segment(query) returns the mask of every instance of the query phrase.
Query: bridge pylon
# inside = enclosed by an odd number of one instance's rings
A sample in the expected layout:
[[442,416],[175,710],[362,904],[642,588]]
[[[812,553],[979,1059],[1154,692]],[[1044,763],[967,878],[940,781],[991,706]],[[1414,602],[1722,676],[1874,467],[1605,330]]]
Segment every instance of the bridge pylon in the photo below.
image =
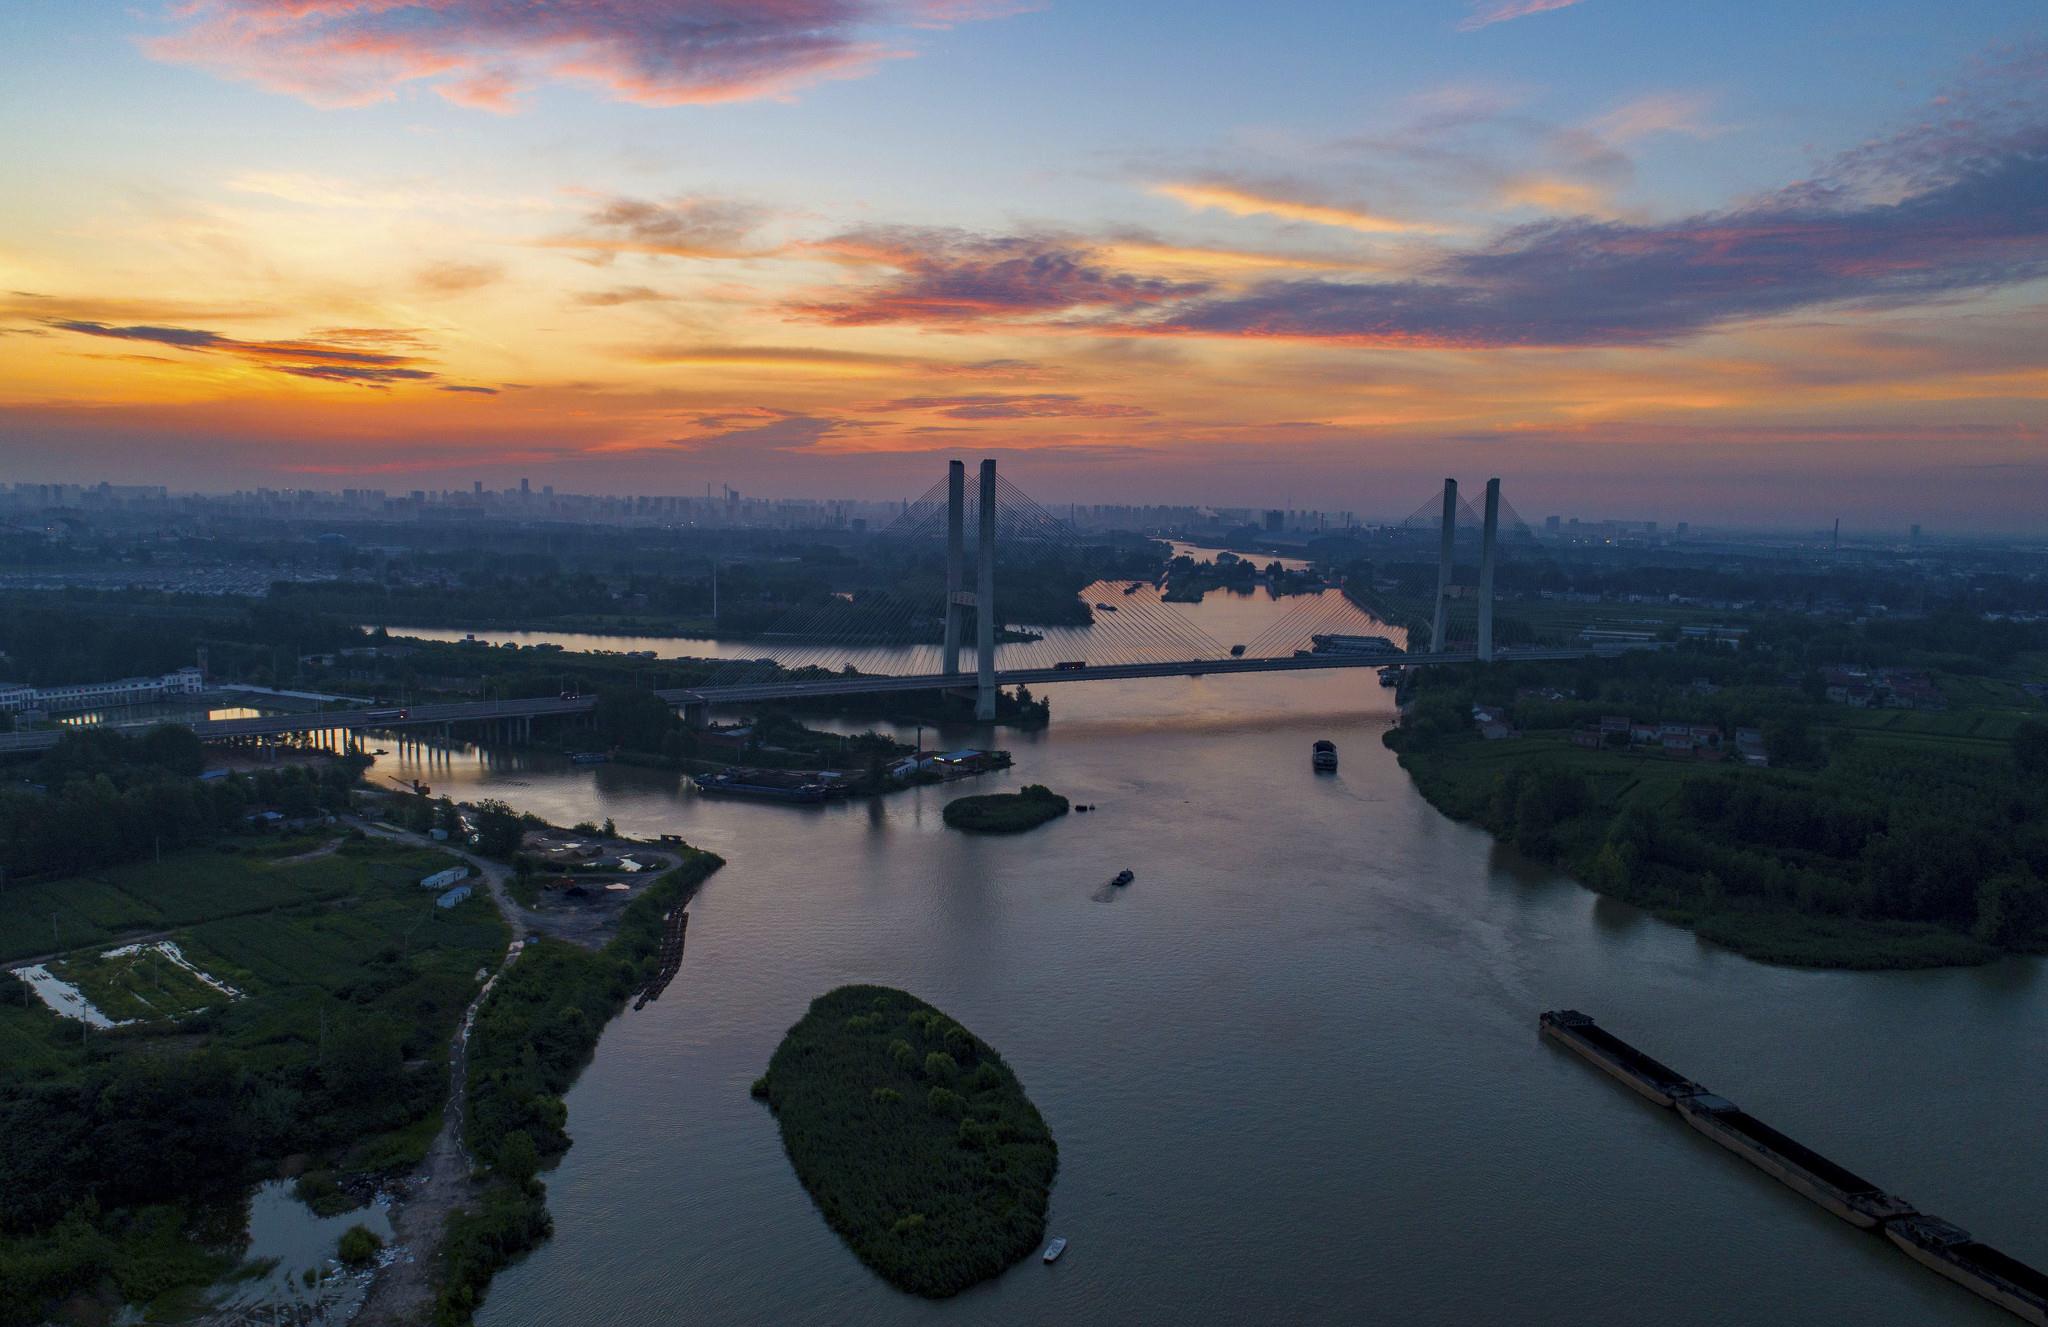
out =
[[1452,592],[1455,548],[1455,528],[1458,509],[1458,487],[1456,478],[1444,479],[1440,535],[1439,573],[1433,610],[1430,649],[1439,652],[1445,648],[1449,598]]
[[1496,476],[1486,481],[1479,583],[1477,656],[1481,662],[1492,662],[1494,658],[1494,587],[1497,552],[1501,480]]
[[942,672],[947,675],[958,674],[962,622],[964,562],[964,463],[956,459],[948,462],[948,508]]
[[991,723],[996,717],[995,644],[995,546],[997,523],[996,462],[992,457],[981,460],[979,476],[979,535],[977,545],[977,587],[975,591],[977,674],[976,719]]
[[995,550],[998,510],[996,460],[987,458],[980,462],[977,498],[977,540],[975,562],[975,589],[965,590],[965,480],[964,463],[958,460],[949,461],[945,612],[941,670],[945,677],[960,675],[959,655],[963,637],[962,609],[972,607],[975,614],[975,714],[979,721],[993,721],[996,715],[995,612]]

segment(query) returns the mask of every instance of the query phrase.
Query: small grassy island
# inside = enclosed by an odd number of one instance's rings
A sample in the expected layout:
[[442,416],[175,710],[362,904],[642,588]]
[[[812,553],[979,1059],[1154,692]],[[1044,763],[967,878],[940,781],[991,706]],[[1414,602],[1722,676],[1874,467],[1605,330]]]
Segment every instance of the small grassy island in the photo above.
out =
[[945,823],[952,828],[981,833],[1015,833],[1031,829],[1068,813],[1069,800],[1040,784],[1032,784],[1013,794],[990,794],[962,797],[947,804],[943,812]]
[[934,1298],[950,1296],[998,1273],[1035,1250],[1044,1234],[1047,1199],[1057,1165],[1057,1146],[1017,1078],[995,1051],[941,1012],[901,990],[854,984],[821,995],[785,1037],[753,1091],[774,1111],[795,1171],[829,1224],[867,1265],[900,1289]]

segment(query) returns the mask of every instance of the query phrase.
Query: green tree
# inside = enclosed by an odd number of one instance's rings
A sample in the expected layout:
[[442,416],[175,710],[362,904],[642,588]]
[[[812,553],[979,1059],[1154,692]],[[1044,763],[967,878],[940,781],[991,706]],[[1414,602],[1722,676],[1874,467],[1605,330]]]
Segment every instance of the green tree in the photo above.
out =
[[669,705],[651,691],[635,687],[607,688],[599,692],[592,711],[592,726],[607,745],[657,752],[661,750],[665,739],[679,721]]
[[539,1170],[540,1156],[537,1146],[529,1133],[523,1130],[514,1130],[505,1136],[499,1145],[495,1164],[498,1171],[515,1182],[524,1185],[533,1180]]
[[503,800],[487,799],[478,803],[476,808],[477,848],[483,855],[503,860],[512,857],[519,849],[523,836],[523,825],[518,815]]

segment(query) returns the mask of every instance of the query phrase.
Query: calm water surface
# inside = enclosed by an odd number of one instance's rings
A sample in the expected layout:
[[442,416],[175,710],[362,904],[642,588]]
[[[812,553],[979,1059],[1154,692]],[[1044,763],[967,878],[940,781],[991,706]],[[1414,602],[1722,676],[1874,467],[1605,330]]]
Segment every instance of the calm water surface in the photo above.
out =
[[[1797,972],[1749,963],[1524,862],[1424,804],[1378,739],[1392,718],[1390,694],[1361,672],[1079,684],[1052,689],[1054,725],[1042,735],[1000,734],[1018,765],[981,788],[1040,782],[1102,808],[1011,839],[973,839],[944,829],[939,809],[956,788],[815,809],[702,800],[662,773],[455,755],[426,767],[379,762],[461,796],[495,794],[561,822],[612,815],[627,833],[679,832],[730,860],[697,896],[682,973],[660,1002],[614,1022],[568,1102],[575,1147],[548,1180],[556,1238],[496,1281],[484,1327],[590,1322],[835,1324],[1324,1323],[1996,1324],[2012,1321],[1791,1193],[1536,1036],[1538,1011],[1574,1005],[1785,1130],[2028,1260],[2048,1264],[2047,989],[2039,962],[1896,976]],[[1046,1117],[1062,1150],[1049,1227],[1073,1245],[1054,1269],[1031,1261],[950,1302],[905,1297],[865,1271],[821,1221],[789,1168],[772,1118],[746,1091],[811,997],[852,980],[901,986],[955,1015],[1006,1054]],[[1263,599],[1215,597],[1192,612],[1212,637],[1242,639],[1283,609]],[[1335,739],[1342,771],[1312,774],[1309,743]],[[1124,865],[1138,876],[1127,891],[1103,883]]]

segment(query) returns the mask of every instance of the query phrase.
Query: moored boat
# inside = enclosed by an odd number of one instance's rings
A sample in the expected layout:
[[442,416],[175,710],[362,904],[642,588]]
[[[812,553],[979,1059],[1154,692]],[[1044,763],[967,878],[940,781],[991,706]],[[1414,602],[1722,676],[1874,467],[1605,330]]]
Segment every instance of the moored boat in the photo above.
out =
[[1134,873],[1127,868],[1120,871],[1112,879],[1110,883],[1116,886],[1127,886],[1134,881]]
[[1969,1232],[1944,1220],[1923,1214],[1887,1222],[1885,1237],[1917,1261],[2039,1327],[2048,1327],[2048,1274],[1975,1240]]
[[1909,1201],[1893,1195],[1751,1116],[1727,1099],[1704,1092],[1673,1101],[1680,1113],[1692,1127],[1850,1223],[1866,1229],[1916,1213]]
[[1063,1254],[1069,1241],[1064,1237],[1056,1237],[1046,1247],[1043,1254],[1043,1261],[1048,1264],[1057,1260]]
[[1540,1031],[1645,1097],[1662,1106],[1671,1107],[1678,1098],[1697,1095],[1706,1089],[1598,1026],[1594,1019],[1574,1009],[1546,1011],[1539,1018]]
[[1335,744],[1327,739],[1319,739],[1312,746],[1312,766],[1319,771],[1330,771],[1338,768],[1338,758]]

